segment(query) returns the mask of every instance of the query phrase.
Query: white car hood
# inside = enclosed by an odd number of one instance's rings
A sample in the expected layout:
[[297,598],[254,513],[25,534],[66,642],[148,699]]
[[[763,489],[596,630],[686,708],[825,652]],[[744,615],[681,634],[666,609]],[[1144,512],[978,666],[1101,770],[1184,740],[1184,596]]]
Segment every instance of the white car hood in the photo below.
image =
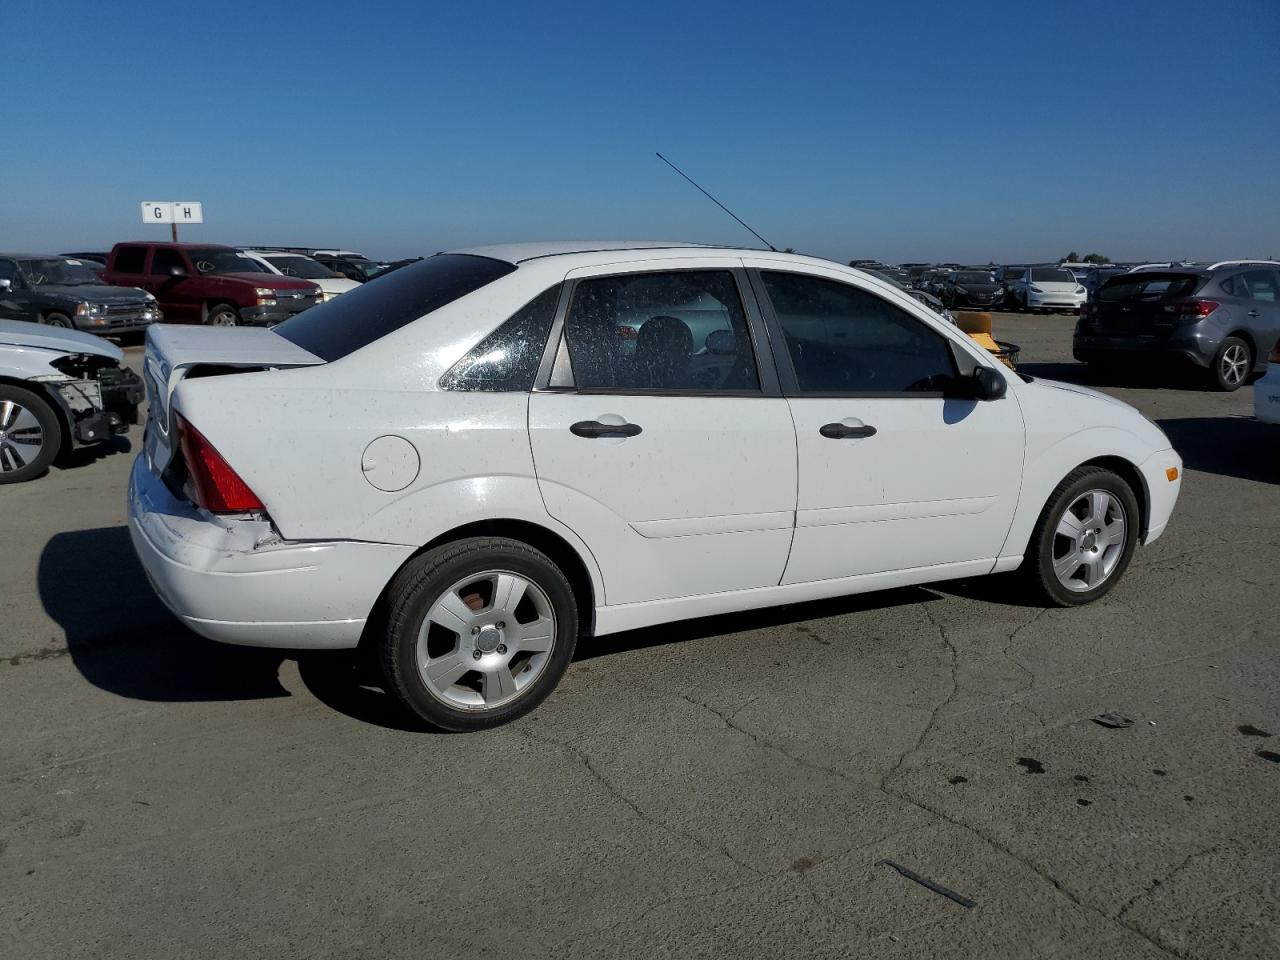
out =
[[51,350],[66,353],[78,353],[104,356],[119,362],[123,360],[123,351],[113,344],[92,334],[25,321],[0,320],[0,346],[5,345]]
[[316,283],[324,293],[335,295],[347,292],[360,286],[357,282],[344,277],[342,278],[337,277],[333,278],[323,278],[310,281]]
[[1036,378],[1034,383],[1045,388],[1061,390],[1066,392],[1101,400],[1137,412],[1134,407],[1106,393],[1079,385],[1063,382]]

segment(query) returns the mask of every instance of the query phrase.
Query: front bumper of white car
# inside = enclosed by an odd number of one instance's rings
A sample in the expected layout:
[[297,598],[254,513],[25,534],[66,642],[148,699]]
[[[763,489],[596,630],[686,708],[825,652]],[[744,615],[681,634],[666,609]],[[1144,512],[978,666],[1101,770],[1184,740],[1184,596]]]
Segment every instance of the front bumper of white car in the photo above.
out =
[[375,601],[396,570],[414,552],[410,546],[345,541],[304,543],[281,541],[267,520],[215,516],[175,497],[141,455],[135,460],[128,488],[129,528],[133,545],[156,592],[167,607],[193,631],[214,640],[244,645],[299,649],[356,647]]
[[1152,455],[1139,466],[1147,491],[1148,506],[1145,536],[1142,541],[1144,545],[1149,545],[1161,536],[1166,528],[1180,492],[1183,467],[1181,457],[1170,448]]
[[1029,308],[1078,310],[1086,301],[1087,295],[1083,293],[1079,294],[1071,293],[1047,292],[1038,293],[1034,292],[1027,292],[1027,304]]

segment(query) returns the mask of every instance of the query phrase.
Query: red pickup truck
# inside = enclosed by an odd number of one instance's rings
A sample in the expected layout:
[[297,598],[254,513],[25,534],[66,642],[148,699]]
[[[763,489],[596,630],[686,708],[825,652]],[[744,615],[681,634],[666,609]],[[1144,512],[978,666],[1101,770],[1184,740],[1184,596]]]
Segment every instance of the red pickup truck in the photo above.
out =
[[133,242],[114,245],[101,278],[108,284],[143,288],[155,296],[163,311],[165,322],[227,326],[242,325],[274,325],[321,301],[319,287],[312,282],[271,273],[254,260],[232,247],[208,244]]

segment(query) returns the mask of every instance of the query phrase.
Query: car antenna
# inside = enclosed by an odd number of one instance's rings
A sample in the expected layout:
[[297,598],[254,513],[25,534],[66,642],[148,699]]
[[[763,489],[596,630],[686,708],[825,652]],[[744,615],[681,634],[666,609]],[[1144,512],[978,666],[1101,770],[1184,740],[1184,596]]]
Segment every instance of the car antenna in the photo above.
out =
[[747,230],[751,233],[773,252],[777,252],[776,248],[718,200],[693,180],[673,163],[660,153],[655,151],[656,156],[669,166]]

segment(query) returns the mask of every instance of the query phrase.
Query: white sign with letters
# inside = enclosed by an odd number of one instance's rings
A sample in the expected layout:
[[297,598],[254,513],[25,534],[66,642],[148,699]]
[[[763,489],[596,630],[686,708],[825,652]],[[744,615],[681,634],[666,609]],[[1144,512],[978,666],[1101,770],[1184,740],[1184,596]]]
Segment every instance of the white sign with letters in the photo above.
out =
[[143,201],[141,205],[143,223],[163,224],[170,223],[203,223],[202,203],[194,201],[161,202],[153,201]]

